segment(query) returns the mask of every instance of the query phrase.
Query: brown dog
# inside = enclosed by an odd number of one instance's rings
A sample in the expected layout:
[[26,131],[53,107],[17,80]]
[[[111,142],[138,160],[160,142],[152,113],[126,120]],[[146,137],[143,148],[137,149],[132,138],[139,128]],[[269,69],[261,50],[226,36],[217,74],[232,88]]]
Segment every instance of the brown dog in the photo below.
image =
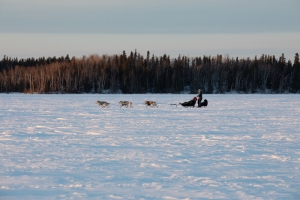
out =
[[152,101],[145,101],[146,108],[147,107],[149,106],[154,107],[158,107],[156,102]]

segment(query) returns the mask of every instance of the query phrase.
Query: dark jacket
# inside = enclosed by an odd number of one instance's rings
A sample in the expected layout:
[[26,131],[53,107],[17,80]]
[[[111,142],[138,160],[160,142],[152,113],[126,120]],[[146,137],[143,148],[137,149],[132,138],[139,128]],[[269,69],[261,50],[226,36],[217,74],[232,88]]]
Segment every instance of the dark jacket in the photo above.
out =
[[198,107],[201,107],[202,96],[202,92],[200,90],[200,92],[197,97],[198,97]]
[[202,92],[201,90],[197,97],[200,99],[202,99]]

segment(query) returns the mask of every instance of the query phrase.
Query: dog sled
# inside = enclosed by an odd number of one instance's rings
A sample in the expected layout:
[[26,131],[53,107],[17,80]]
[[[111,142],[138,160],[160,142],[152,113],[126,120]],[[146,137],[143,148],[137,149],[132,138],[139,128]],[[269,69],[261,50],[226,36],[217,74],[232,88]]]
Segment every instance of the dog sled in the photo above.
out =
[[[191,100],[183,103],[180,103],[178,104],[184,107],[195,107],[195,105],[197,101],[197,97],[195,97]],[[198,108],[205,107],[208,105],[208,102],[205,98],[204,101],[200,103],[201,104],[197,106]],[[172,105],[176,105],[177,108],[177,104],[169,104]]]
[[197,99],[197,97],[194,97],[193,99],[187,102],[182,103],[178,103],[184,107],[194,107],[196,103]]

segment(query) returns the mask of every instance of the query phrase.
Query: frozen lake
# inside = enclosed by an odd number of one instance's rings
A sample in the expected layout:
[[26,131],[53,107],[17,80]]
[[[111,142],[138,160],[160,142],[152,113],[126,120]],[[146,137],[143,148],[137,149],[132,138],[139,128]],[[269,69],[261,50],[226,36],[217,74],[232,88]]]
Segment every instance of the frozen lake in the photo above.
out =
[[[263,95],[259,94],[249,95],[234,94],[218,95],[202,95],[208,102],[208,108],[185,108],[169,105],[190,100],[196,95],[186,94],[176,95],[172,94],[116,95],[82,94],[33,94],[0,94],[0,199],[176,199],[300,199],[300,94]],[[133,101],[134,108],[120,108],[118,102],[122,100]],[[158,104],[158,108],[146,108],[143,104],[144,100],[155,100]],[[110,108],[100,108],[95,103],[96,99],[111,102]]]

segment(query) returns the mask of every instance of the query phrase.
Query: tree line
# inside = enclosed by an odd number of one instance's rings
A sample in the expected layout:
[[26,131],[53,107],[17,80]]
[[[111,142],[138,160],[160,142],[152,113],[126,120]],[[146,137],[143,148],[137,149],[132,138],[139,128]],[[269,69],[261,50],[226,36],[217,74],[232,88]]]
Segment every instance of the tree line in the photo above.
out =
[[294,62],[287,61],[283,53],[278,59],[273,55],[262,55],[253,59],[247,58],[242,59],[219,55],[215,56],[189,57],[180,55],[176,58],[171,58],[165,54],[161,56],[150,55],[149,50],[145,57],[135,51],[127,55],[124,50],[123,53],[118,55],[92,55],[79,58],[64,56],[58,58],[54,57],[42,57],[37,59],[31,58],[23,59],[3,57],[0,63],[0,92],[8,93],[12,92],[35,93],[125,93],[129,94],[138,93],[178,93],[185,92],[196,93],[198,88],[201,88],[204,93],[225,93],[229,92],[248,93],[300,93],[300,73],[299,54],[295,53]]

